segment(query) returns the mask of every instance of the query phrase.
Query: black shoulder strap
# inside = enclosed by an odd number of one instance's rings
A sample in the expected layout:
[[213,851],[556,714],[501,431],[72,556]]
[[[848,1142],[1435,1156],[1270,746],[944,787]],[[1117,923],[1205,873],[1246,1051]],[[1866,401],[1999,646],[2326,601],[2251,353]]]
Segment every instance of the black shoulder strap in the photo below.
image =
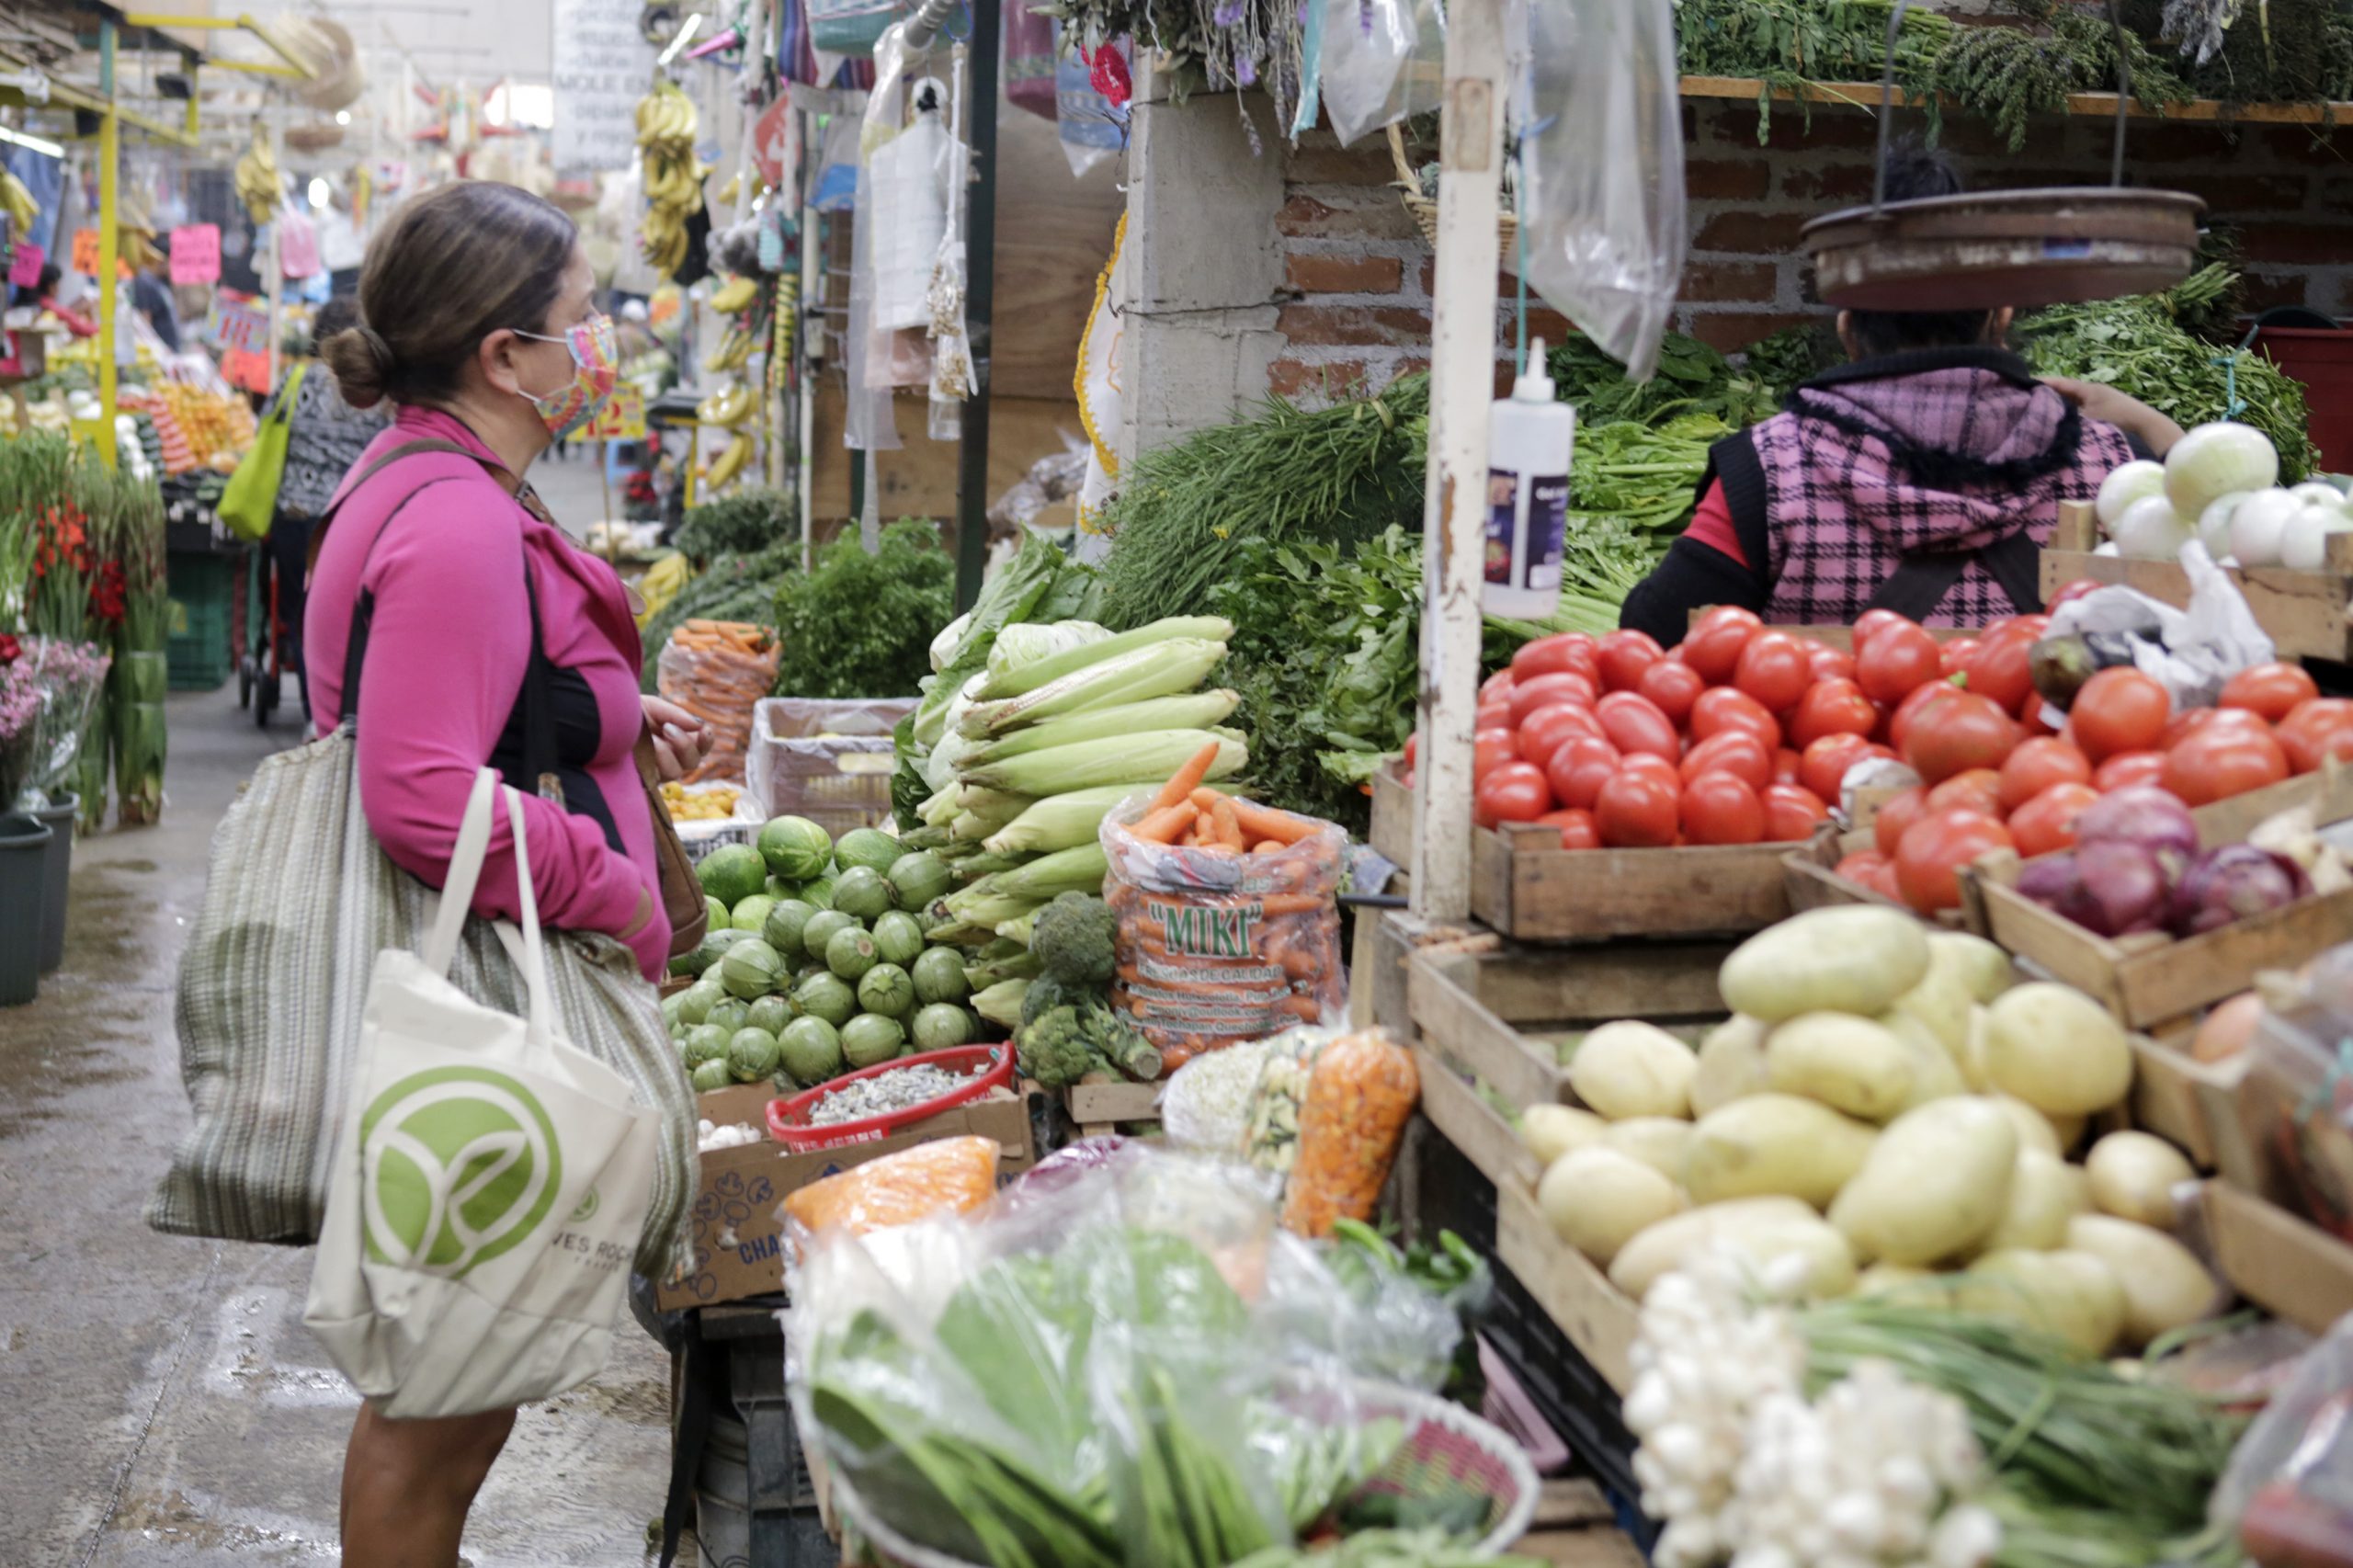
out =
[[2021,529],[1974,551],[1907,554],[1874,594],[1865,608],[1887,608],[1919,622],[1932,613],[1972,562],[1982,564],[2001,586],[2018,614],[2040,613],[2039,553],[2027,531]]

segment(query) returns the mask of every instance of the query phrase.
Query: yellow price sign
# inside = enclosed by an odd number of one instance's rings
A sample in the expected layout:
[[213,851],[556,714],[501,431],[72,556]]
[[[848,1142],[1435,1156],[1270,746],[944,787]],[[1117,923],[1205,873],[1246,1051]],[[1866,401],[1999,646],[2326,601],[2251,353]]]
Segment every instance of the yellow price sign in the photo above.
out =
[[617,386],[613,395],[582,432],[584,438],[595,440],[635,440],[644,438],[647,433],[644,395],[642,389],[633,383],[625,382]]

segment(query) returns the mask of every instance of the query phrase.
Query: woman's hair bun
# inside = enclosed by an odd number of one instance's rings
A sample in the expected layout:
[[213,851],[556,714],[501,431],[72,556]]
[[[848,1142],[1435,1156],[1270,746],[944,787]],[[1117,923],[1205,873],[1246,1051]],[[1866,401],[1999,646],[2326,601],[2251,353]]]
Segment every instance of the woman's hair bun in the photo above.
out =
[[326,338],[320,345],[320,354],[336,379],[343,400],[357,410],[371,407],[383,399],[396,362],[389,347],[378,333],[362,322]]

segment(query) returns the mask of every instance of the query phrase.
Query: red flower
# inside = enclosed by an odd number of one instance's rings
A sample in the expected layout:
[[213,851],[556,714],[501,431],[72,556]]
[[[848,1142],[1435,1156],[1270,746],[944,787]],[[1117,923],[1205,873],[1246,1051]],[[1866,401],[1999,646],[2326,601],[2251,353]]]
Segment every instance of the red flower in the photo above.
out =
[[0,633],[0,666],[4,666],[16,661],[21,653],[19,640],[12,635]]
[[1091,57],[1090,83],[1113,108],[1124,107],[1131,98],[1132,85],[1128,64],[1113,44],[1107,42]]
[[124,572],[120,562],[109,561],[104,564],[90,585],[91,608],[103,622],[121,622],[127,614],[127,594]]

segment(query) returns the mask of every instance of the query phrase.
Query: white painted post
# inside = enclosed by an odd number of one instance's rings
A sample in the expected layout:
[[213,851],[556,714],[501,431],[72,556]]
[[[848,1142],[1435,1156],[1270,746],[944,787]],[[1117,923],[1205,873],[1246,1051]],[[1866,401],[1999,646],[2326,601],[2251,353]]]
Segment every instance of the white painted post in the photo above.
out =
[[1469,915],[1472,823],[1473,728],[1482,631],[1479,598],[1483,574],[1489,405],[1494,394],[1498,208],[1505,91],[1504,0],[1458,0],[1449,9],[1445,49],[1438,241],[1433,306],[1431,396],[1425,514],[1425,585],[1412,912],[1425,921],[1457,921]]

